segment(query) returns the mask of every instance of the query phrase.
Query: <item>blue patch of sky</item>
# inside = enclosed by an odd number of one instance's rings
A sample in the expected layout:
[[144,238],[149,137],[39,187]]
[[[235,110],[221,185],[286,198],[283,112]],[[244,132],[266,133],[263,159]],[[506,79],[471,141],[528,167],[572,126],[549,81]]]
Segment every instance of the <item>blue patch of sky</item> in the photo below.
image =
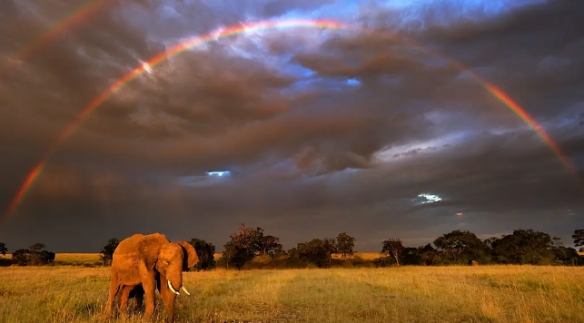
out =
[[355,86],[359,86],[361,83],[361,81],[357,79],[353,78],[350,78],[345,81],[346,85],[354,87]]
[[231,172],[229,171],[209,171],[211,172],[206,172],[206,175],[210,177],[227,177],[231,175]]
[[304,10],[290,10],[277,18],[290,19],[328,19],[344,21],[348,21],[356,18],[356,14],[358,11],[358,1],[350,0],[339,0],[322,6],[310,11]]
[[192,187],[213,185],[221,183],[226,183],[231,176],[231,171],[210,171],[205,173],[205,175],[195,175],[181,176],[177,178],[178,184],[182,186]]

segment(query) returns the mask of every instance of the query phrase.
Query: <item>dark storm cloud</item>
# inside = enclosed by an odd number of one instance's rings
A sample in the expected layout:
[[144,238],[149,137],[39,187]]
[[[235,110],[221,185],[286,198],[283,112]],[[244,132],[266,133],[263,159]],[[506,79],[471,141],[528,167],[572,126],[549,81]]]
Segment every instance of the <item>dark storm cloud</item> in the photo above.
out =
[[515,96],[532,111],[547,117],[556,114],[557,110],[548,108],[552,105],[568,105],[584,98],[579,89],[583,87],[584,63],[580,58],[584,52],[584,27],[578,22],[584,20],[584,3],[576,1],[557,0],[529,6],[486,21],[475,21],[466,19],[449,26],[431,25],[417,35],[425,42],[437,44],[448,54],[455,57],[468,66],[477,70]]
[[[215,42],[171,58],[138,77],[105,101],[51,159],[10,222],[1,226],[2,240],[13,250],[41,240],[56,251],[97,251],[109,237],[121,238],[137,232],[164,232],[172,239],[205,238],[221,247],[241,221],[283,238],[286,248],[313,237],[331,237],[344,230],[357,237],[358,250],[378,250],[382,239],[398,236],[411,244],[421,244],[454,229],[467,228],[482,236],[497,235],[523,226],[567,237],[584,215],[583,188],[547,146],[523,122],[464,73],[402,43],[358,33],[333,32],[317,47],[306,33],[273,31],[260,40],[241,35]],[[17,67],[0,73],[0,152],[7,157],[0,159],[0,203],[7,206],[29,170],[65,125],[113,82],[144,61],[188,36],[206,33],[220,25],[230,25],[250,17],[316,10],[332,2],[274,2],[243,6],[239,12],[221,12],[216,2],[150,3],[143,7],[121,2],[60,37]],[[438,49],[500,86],[521,103],[546,129],[582,170],[584,155],[581,108],[582,62],[576,58],[584,56],[582,30],[576,23],[584,11],[577,2],[556,1],[517,9],[492,17],[453,20],[444,26],[422,15],[425,24],[401,26],[394,16],[378,8],[368,16],[372,22]],[[1,26],[0,53],[3,62],[43,28],[36,17],[9,1],[1,2],[0,18],[10,22]],[[231,176],[217,181],[205,176],[206,171],[231,170]],[[440,195],[440,202],[420,204],[420,193]],[[290,65],[315,72],[310,77],[292,73]],[[345,84],[348,78],[360,81],[358,87]],[[450,12],[434,8],[443,18]],[[380,162],[379,151],[389,155]]]

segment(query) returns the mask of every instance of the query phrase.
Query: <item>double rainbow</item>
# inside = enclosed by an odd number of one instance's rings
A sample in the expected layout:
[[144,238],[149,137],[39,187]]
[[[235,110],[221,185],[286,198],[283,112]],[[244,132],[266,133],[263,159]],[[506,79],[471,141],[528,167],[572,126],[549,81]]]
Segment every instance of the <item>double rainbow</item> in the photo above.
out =
[[[580,180],[577,168],[559,146],[531,116],[523,108],[501,89],[472,72],[459,63],[444,57],[438,53],[415,43],[385,32],[369,29],[329,20],[277,20],[275,21],[263,21],[247,24],[238,25],[214,31],[202,36],[188,39],[178,44],[172,48],[153,57],[146,62],[141,64],[120,78],[87,105],[76,118],[69,123],[59,135],[44,155],[27,176],[7,210],[7,218],[11,215],[23,199],[42,171],[49,158],[54,154],[65,140],[71,136],[82,123],[89,116],[105,101],[112,95],[134,79],[165,61],[188,50],[219,39],[235,35],[264,30],[282,28],[306,28],[350,30],[365,33],[372,33],[381,37],[400,42],[442,59],[449,64],[466,73],[476,81],[514,113],[535,132],[547,144],[568,170]],[[64,27],[54,28],[60,31]]]

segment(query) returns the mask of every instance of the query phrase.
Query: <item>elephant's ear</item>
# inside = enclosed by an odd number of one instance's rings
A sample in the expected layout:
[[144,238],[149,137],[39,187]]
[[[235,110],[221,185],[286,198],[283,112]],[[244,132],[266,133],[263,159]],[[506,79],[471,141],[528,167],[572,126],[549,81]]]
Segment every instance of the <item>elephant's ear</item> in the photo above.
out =
[[170,241],[162,234],[156,233],[154,234],[146,235],[139,241],[138,246],[138,253],[148,269],[153,269],[158,259],[159,254],[161,249],[163,245],[170,243]]
[[189,243],[184,241],[178,241],[177,243],[180,245],[184,252],[184,259],[183,270],[187,270],[195,266],[199,261],[196,251],[193,246]]

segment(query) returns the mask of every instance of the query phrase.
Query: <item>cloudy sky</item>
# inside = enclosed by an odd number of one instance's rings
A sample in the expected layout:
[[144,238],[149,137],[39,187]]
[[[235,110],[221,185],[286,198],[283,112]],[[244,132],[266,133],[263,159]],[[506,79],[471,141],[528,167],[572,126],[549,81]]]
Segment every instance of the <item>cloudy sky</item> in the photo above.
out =
[[[584,226],[584,29],[584,1],[486,0],[463,1],[343,0],[98,0],[104,4],[83,0],[1,0],[0,13],[0,206],[7,211],[31,170],[46,156],[43,168],[11,214],[2,214],[0,238],[11,251],[42,241],[55,252],[97,252],[112,236],[121,239],[135,233],[163,232],[172,240],[205,239],[221,247],[242,222],[280,237],[286,249],[313,238],[333,237],[343,230],[356,237],[358,251],[380,251],[382,239],[400,238],[409,246],[418,246],[454,229],[468,229],[483,238],[529,227],[562,237],[565,244],[572,245],[571,233]],[[190,38],[246,23],[293,20],[332,20],[368,29],[270,28],[224,37],[188,50],[153,67],[143,63]],[[552,138],[576,169],[576,175],[532,128],[472,77],[473,73],[492,83],[512,97]],[[124,75],[143,65],[147,70],[108,98],[57,146],[57,139],[91,102]],[[449,61],[468,67],[466,72]]]

